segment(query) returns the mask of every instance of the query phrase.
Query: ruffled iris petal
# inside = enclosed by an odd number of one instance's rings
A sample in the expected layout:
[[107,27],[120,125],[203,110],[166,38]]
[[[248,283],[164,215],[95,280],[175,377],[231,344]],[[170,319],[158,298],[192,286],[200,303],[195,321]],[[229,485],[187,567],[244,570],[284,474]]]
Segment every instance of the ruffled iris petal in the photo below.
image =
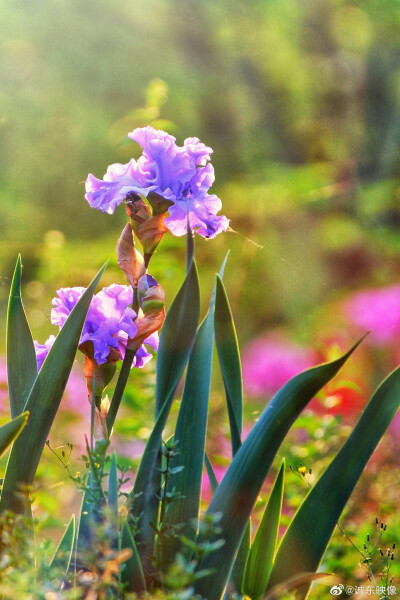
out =
[[227,217],[217,215],[221,207],[221,200],[208,192],[214,181],[214,170],[210,162],[212,149],[206,146],[197,138],[186,138],[182,147],[178,146],[174,137],[168,133],[149,127],[138,128],[128,134],[129,138],[137,142],[143,148],[143,154],[137,161],[133,160],[124,165],[117,163],[110,166],[102,181],[89,174],[86,183],[86,198],[91,206],[104,212],[113,213],[116,207],[131,193],[136,193],[146,197],[152,191],[173,203],[169,210],[169,216],[165,222],[167,226],[174,235],[180,236],[186,233],[188,214],[191,229],[204,237],[211,238],[230,227]]

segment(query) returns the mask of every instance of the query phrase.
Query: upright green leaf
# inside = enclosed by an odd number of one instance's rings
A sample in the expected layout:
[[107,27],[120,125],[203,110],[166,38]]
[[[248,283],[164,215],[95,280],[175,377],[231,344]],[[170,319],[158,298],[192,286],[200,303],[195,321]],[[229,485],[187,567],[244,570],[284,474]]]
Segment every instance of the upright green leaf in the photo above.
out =
[[26,424],[30,413],[26,412],[21,414],[10,421],[6,423],[0,427],[0,456],[2,456],[7,449],[19,435]]
[[231,311],[225,289],[221,278],[217,275],[217,286],[215,312],[215,338],[218,355],[225,388],[231,433],[233,454],[236,454],[241,444],[242,414],[242,382],[241,367],[239,349],[235,328]]
[[[232,454],[234,457],[241,445],[242,423],[242,380],[240,354],[235,327],[227,295],[221,279],[217,277],[217,293],[215,315],[215,330],[216,344],[225,390],[231,434]],[[225,595],[226,598],[235,593],[240,593],[246,561],[249,553],[251,528],[249,522],[244,533],[235,561]]]
[[272,569],[278,533],[280,516],[281,512],[283,495],[285,461],[283,460],[268,502],[261,522],[250,550],[245,570],[242,592],[250,596],[252,600],[257,600],[262,597],[266,590]]
[[[369,459],[400,406],[400,368],[398,368],[383,382],[372,397],[352,433],[333,461],[306,498],[293,519],[280,545],[268,587],[272,587],[301,572],[316,572],[338,519]],[[304,585],[298,592],[300,599],[308,597],[309,585]]]
[[270,466],[283,439],[299,413],[315,395],[338,371],[353,351],[356,345],[348,353],[336,360],[305,371],[292,379],[275,395],[243,443],[218,488],[209,506],[207,514],[223,513],[219,524],[221,531],[215,539],[225,539],[224,546],[201,560],[197,570],[211,569],[218,564],[217,572],[196,582],[195,592],[210,600],[220,600],[232,567],[234,559],[253,507]]
[[142,560],[147,574],[151,569],[151,556],[154,550],[155,531],[149,523],[157,524],[159,501],[158,497],[160,486],[160,459],[161,435],[166,423],[175,392],[190,354],[195,340],[200,308],[199,285],[196,267],[193,261],[183,284],[168,312],[161,332],[157,363],[156,410],[157,420],[147,444],[139,467],[134,486],[129,499],[132,513],[139,516],[138,533],[136,539]]
[[[169,493],[176,493],[177,497],[170,504],[167,511],[165,525],[169,528],[180,526],[179,532],[190,538],[194,538],[196,534],[199,508],[208,412],[208,403],[210,390],[211,372],[214,338],[214,296],[211,301],[209,311],[198,331],[195,343],[190,356],[183,395],[174,436],[175,442],[176,454],[171,462],[171,471],[168,488]],[[163,564],[171,562],[180,546],[180,541],[176,536],[164,540],[163,555]],[[174,471],[182,466],[182,470]]]
[[111,511],[116,515],[118,515],[118,478],[116,458],[115,451],[112,454],[108,478],[108,505]]
[[75,515],[72,516],[60,541],[58,546],[55,551],[54,555],[50,563],[50,566],[61,569],[65,574],[69,569],[74,545],[75,529]]
[[[196,534],[199,509],[206,434],[214,337],[214,311],[216,299],[216,285],[211,296],[208,314],[197,331],[196,340],[190,355],[184,389],[174,437],[177,453],[171,462],[171,471],[168,482],[168,493],[177,495],[168,507],[164,524],[168,529],[179,528],[179,532],[189,538],[194,538]],[[181,544],[178,537],[169,537],[163,540],[162,557],[163,564],[171,562],[179,549]],[[221,265],[220,277],[223,276],[228,254]],[[188,247],[190,242],[188,237]]]
[[142,567],[135,542],[129,527],[125,521],[121,530],[120,543],[120,549],[122,550],[126,548],[132,551],[132,555],[123,565],[121,573],[121,582],[126,585],[126,591],[139,593],[145,591],[146,591],[146,585]]
[[52,347],[34,383],[24,408],[30,415],[27,425],[13,446],[8,463],[0,503],[0,511],[10,509],[16,512],[24,512],[24,503],[17,492],[19,485],[24,484],[31,484],[34,478],[38,463],[51,426],[59,406],[73,363],[86,315],[94,292],[106,265],[104,265],[72,311]]
[[107,502],[109,511],[110,527],[109,538],[111,547],[113,548],[117,547],[118,541],[118,531],[119,527],[118,518],[118,500],[119,494],[117,465],[115,452],[113,451],[111,459],[108,477],[108,487]]
[[8,383],[11,413],[13,418],[22,413],[29,394],[37,375],[37,364],[35,351],[31,333],[24,310],[21,295],[21,256],[19,255],[17,261],[11,286],[8,308],[7,323],[7,363]]
[[171,403],[195,340],[200,311],[200,299],[199,284],[196,266],[193,260],[184,282],[168,311],[160,336],[160,343],[157,358],[156,415],[158,415],[167,399]]

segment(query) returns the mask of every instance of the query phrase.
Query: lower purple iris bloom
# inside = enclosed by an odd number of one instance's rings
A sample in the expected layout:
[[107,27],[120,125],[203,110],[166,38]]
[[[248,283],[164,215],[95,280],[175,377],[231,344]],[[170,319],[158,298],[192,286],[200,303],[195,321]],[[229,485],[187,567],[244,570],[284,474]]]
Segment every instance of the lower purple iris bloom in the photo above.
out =
[[[123,360],[128,339],[134,338],[137,332],[137,328],[134,322],[137,313],[131,308],[133,297],[132,287],[128,286],[113,284],[93,296],[82,331],[79,346],[90,341],[93,346],[93,357],[97,364],[105,364],[109,359],[112,348],[114,361],[116,356]],[[57,297],[52,300],[53,308],[51,312],[51,322],[61,329],[72,310],[85,291],[84,287],[75,287],[71,288],[62,288],[57,291]],[[132,366],[141,367],[152,359],[152,354],[146,350],[146,345],[151,346],[154,350],[158,350],[158,334],[153,334],[147,338],[137,352]],[[56,338],[52,334],[44,344],[34,341],[38,367],[40,369]]]

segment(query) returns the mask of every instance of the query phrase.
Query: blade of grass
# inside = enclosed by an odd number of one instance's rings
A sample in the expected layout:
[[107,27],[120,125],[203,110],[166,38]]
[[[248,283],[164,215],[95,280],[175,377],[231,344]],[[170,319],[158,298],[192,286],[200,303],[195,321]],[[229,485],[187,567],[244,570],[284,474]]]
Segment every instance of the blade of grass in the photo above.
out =
[[193,261],[182,286],[169,309],[160,336],[160,342],[157,359],[156,413],[157,417],[166,400],[171,401],[175,393],[195,340],[200,311],[200,297],[199,284],[196,265]]
[[241,443],[242,417],[242,379],[239,349],[236,332],[230,307],[226,292],[221,278],[217,276],[215,315],[214,321],[216,346],[225,388],[231,434],[232,448],[233,457],[240,447]]
[[68,572],[71,560],[73,550],[74,546],[75,528],[75,515],[72,516],[59,543],[51,560],[50,565],[51,567],[61,569],[64,573]]
[[108,505],[112,512],[117,516],[118,514],[118,478],[116,458],[115,451],[112,454],[108,478]]
[[[234,457],[241,445],[243,403],[242,392],[242,377],[239,347],[233,318],[227,294],[221,279],[217,277],[217,287],[215,317],[215,332],[216,344],[225,390],[231,434],[232,456]],[[244,574],[244,570],[250,547],[251,526],[249,521],[245,530],[230,577],[225,597],[240,592]]]
[[36,355],[31,333],[23,306],[21,295],[21,256],[19,255],[17,261],[12,282],[9,299],[7,318],[7,362],[8,384],[11,413],[12,418],[22,413],[29,394],[37,375],[37,366]]
[[127,522],[124,522],[121,533],[120,540],[120,549],[122,550],[127,548],[132,551],[132,555],[124,564],[124,566],[121,572],[121,582],[126,585],[126,591],[139,593],[145,591],[146,591],[146,585],[142,567],[135,542]]
[[204,459],[208,477],[209,479],[212,494],[215,494],[219,484],[214,471],[211,463],[207,454],[206,452],[204,458]]
[[245,569],[242,593],[246,594],[254,600],[258,600],[265,593],[269,579],[272,570],[277,540],[282,503],[283,497],[285,461],[283,460],[262,519],[251,547]]

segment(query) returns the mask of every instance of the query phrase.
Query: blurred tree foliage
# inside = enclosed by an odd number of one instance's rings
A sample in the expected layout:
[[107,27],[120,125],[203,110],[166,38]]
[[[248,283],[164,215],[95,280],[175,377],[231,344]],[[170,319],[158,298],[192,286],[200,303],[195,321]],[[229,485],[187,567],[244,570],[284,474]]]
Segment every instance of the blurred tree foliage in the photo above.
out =
[[[227,234],[209,245],[201,240],[198,244],[199,259],[209,267],[209,284],[225,250],[232,248],[232,270],[226,274],[234,309],[246,310],[245,337],[265,328],[301,322],[307,327],[313,318],[307,312],[318,303],[331,298],[332,290],[391,281],[399,275],[399,222],[400,68],[400,3],[392,0],[290,0],[242,2],[238,0],[133,0],[38,0],[34,3],[24,0],[0,1],[2,18],[0,72],[0,136],[2,152],[0,167],[1,277],[9,277],[17,250],[23,249],[26,279],[34,281],[45,272],[52,286],[85,283],[103,258],[105,241],[114,240],[125,219],[123,207],[112,217],[90,209],[83,197],[83,183],[89,171],[101,177],[109,163],[126,162],[140,150],[133,142],[122,141],[128,130],[150,123],[168,130],[179,138],[196,135],[215,149],[216,188],[237,235]],[[166,242],[156,270],[166,269],[163,280],[175,283],[177,265],[172,257],[180,245],[179,239]],[[50,260],[49,239],[54,231],[61,232],[60,243],[53,275],[43,261]],[[4,305],[7,282],[1,279],[0,294]],[[71,271],[71,258],[78,260]],[[85,274],[79,281],[76,272]]]

